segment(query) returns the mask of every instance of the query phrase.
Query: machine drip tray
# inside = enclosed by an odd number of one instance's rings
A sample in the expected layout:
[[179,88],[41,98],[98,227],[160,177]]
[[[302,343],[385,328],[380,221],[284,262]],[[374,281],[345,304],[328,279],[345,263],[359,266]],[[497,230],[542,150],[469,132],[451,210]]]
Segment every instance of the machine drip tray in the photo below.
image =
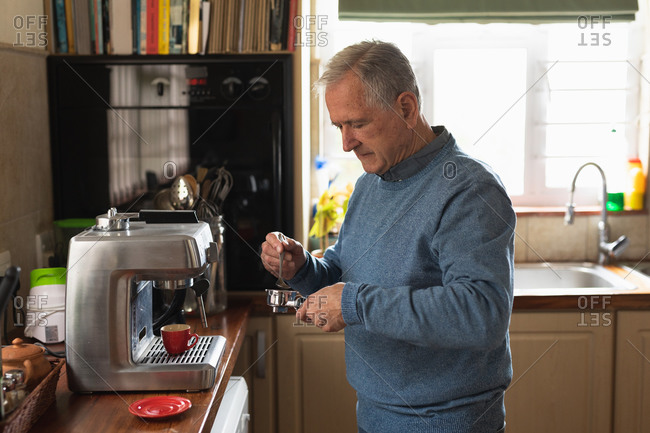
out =
[[222,336],[200,336],[196,345],[182,354],[175,355],[171,355],[166,352],[161,337],[155,337],[149,349],[137,364],[146,365],[183,365],[206,364],[217,366],[224,351],[226,339]]

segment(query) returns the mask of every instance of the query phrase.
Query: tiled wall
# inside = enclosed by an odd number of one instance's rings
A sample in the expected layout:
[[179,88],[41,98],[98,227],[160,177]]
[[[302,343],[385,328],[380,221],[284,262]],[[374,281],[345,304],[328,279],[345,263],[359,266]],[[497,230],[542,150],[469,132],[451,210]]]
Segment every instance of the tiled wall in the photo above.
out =
[[20,294],[26,295],[29,288],[29,272],[36,267],[36,234],[50,230],[52,225],[53,213],[47,95],[45,51],[15,49],[5,45],[0,45],[0,252],[10,250],[13,265],[19,265],[23,269]]
[[[573,261],[588,261],[595,262],[598,258],[598,224],[601,215],[576,216],[574,225],[564,226],[563,216],[554,216],[519,216],[517,221],[515,247],[515,262]],[[648,229],[649,219],[647,215],[614,215],[610,213],[608,217],[608,223],[610,230],[609,240],[612,241],[625,234],[630,242],[627,248],[617,261],[636,261],[641,259],[650,260],[650,255],[646,257],[650,249],[650,230]]]

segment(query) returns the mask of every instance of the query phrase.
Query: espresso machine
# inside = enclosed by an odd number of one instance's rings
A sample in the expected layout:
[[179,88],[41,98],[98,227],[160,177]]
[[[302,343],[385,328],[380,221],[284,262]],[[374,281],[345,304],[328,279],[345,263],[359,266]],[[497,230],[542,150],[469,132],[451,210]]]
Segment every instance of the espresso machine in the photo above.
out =
[[160,337],[154,335],[153,292],[162,289],[182,291],[181,306],[187,289],[195,292],[204,327],[208,326],[201,296],[210,285],[204,276],[220,254],[208,224],[197,220],[194,211],[142,211],[138,213],[117,213],[114,208],[96,218],[96,225],[72,238],[70,242],[67,269],[66,306],[66,352],[68,387],[75,392],[180,390],[193,391],[210,388],[215,383],[216,371],[225,347],[225,338],[221,336],[201,336],[194,347],[179,355],[169,355],[165,350]]

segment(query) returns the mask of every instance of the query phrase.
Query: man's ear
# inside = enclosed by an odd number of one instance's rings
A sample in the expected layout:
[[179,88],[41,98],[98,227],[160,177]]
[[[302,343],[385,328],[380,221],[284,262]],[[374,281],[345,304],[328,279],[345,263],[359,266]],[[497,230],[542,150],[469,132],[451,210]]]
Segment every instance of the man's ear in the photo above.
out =
[[418,101],[414,93],[410,92],[403,92],[398,96],[397,100],[397,104],[398,112],[402,117],[407,125],[411,129],[416,126],[419,113]]

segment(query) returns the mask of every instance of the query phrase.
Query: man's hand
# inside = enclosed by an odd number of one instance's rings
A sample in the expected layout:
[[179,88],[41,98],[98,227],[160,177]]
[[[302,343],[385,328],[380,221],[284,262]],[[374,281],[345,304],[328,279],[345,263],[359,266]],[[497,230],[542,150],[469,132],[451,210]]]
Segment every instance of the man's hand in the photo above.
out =
[[343,288],[345,283],[341,282],[323,288],[306,299],[296,314],[297,318],[307,323],[313,323],[326,332],[336,332],[342,329],[346,326],[342,316],[341,305],[341,299]]
[[283,236],[284,242],[280,241],[280,232],[273,232],[268,234],[265,241],[262,245],[261,259],[264,267],[270,272],[277,277],[279,272],[279,261],[280,253],[284,251],[283,266],[283,275],[281,276],[284,280],[288,280],[294,277],[297,272],[304,264],[306,260],[304,250],[301,244],[293,239]]

